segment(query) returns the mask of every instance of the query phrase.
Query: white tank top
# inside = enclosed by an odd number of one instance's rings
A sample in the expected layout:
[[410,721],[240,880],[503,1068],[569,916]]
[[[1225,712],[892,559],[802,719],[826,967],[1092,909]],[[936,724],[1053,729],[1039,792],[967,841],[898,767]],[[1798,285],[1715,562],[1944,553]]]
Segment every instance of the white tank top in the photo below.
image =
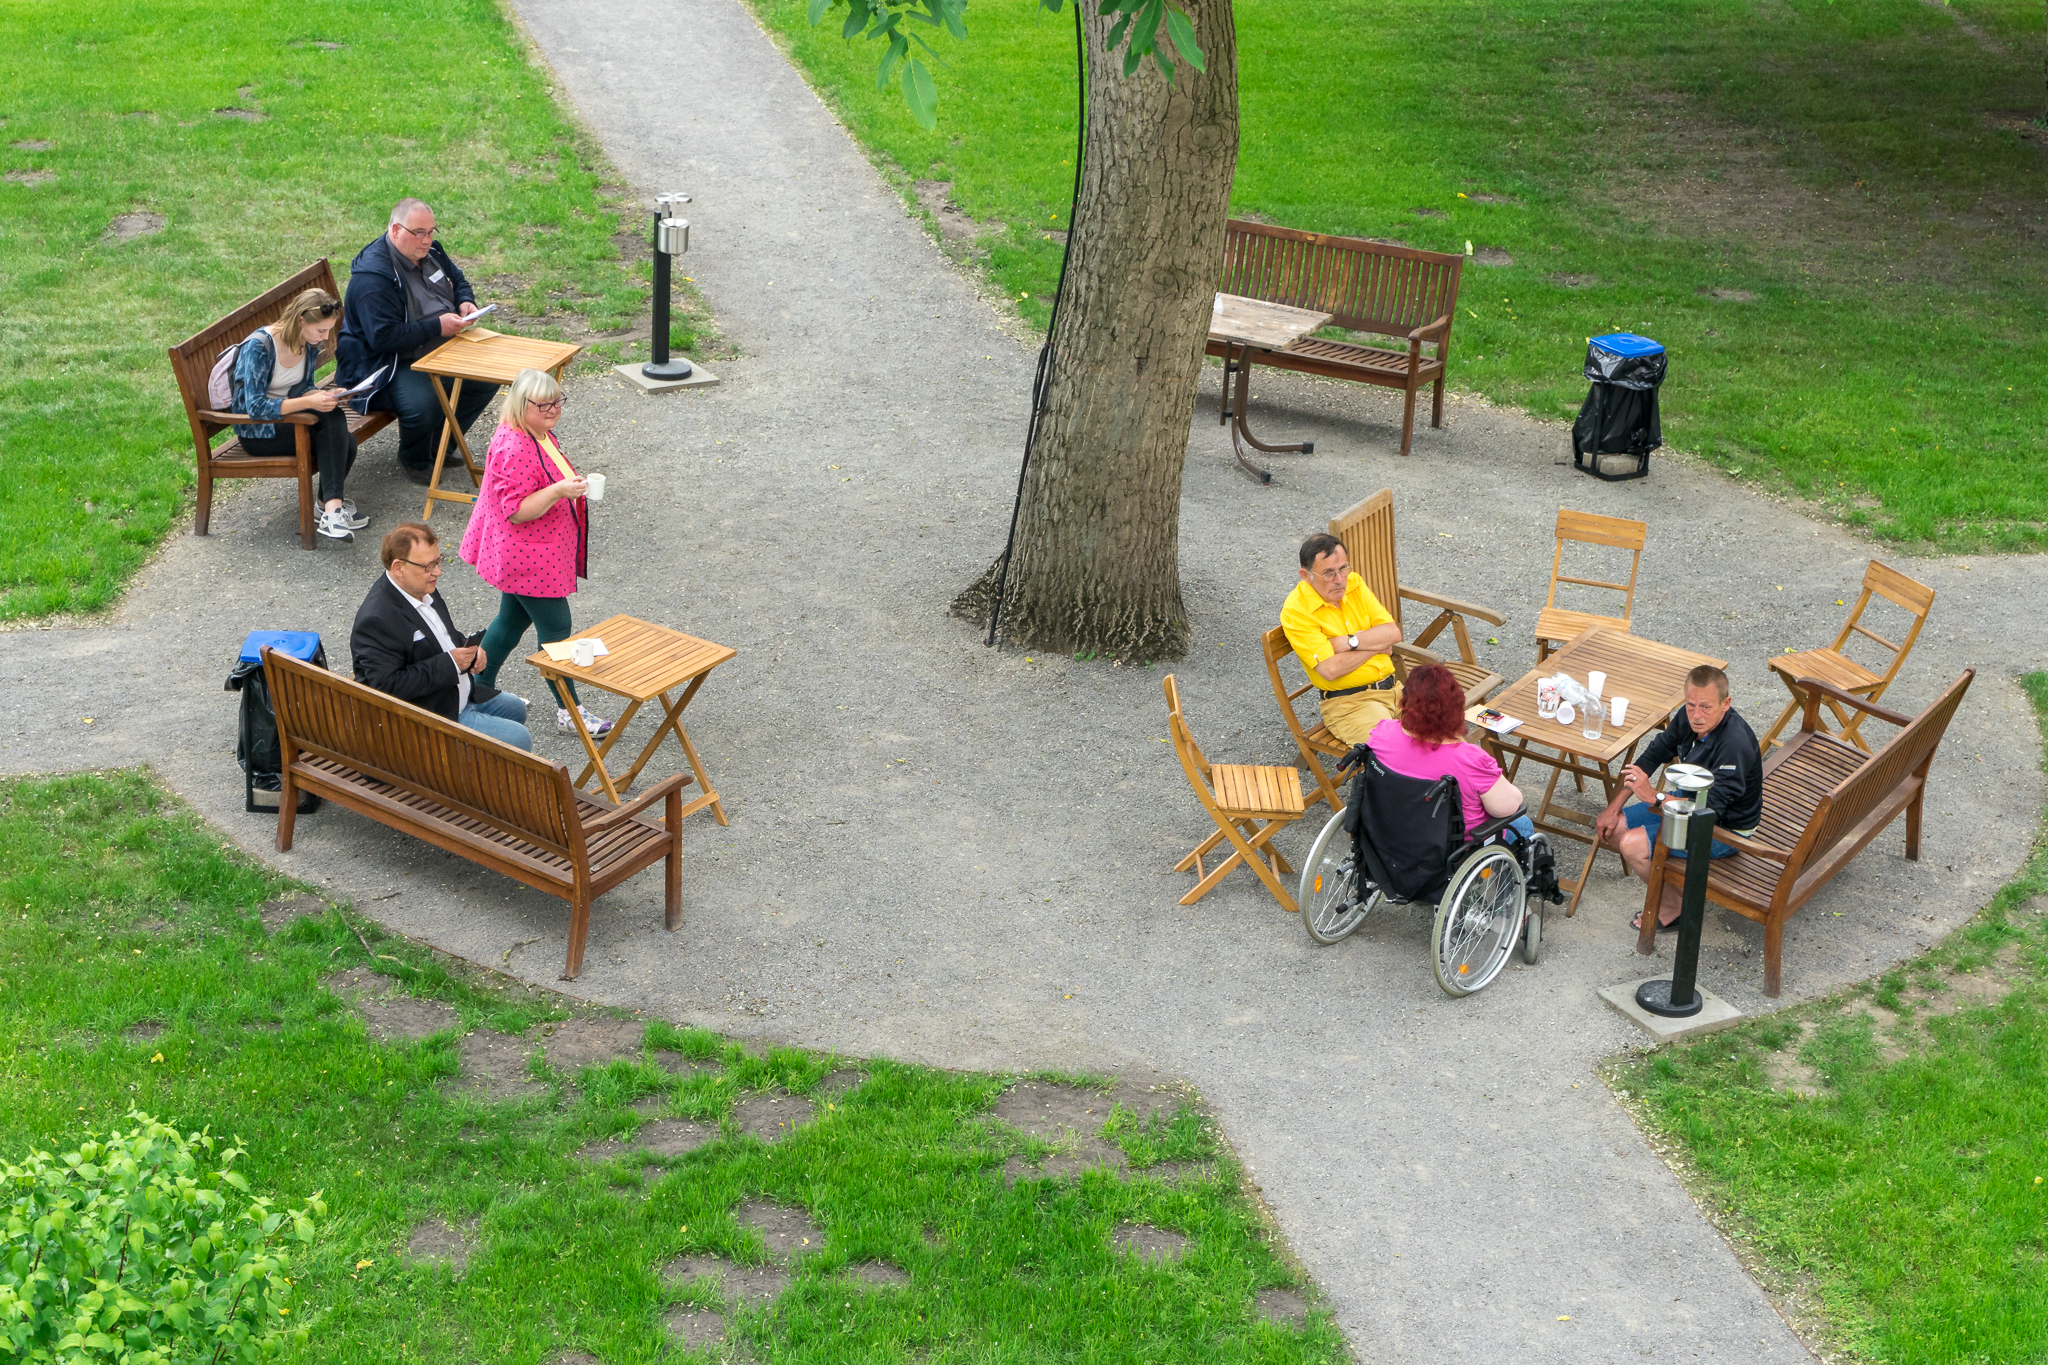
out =
[[305,370],[306,352],[302,349],[297,363],[289,367],[276,362],[268,387],[268,396],[274,399],[282,400],[290,396],[292,388],[300,382]]

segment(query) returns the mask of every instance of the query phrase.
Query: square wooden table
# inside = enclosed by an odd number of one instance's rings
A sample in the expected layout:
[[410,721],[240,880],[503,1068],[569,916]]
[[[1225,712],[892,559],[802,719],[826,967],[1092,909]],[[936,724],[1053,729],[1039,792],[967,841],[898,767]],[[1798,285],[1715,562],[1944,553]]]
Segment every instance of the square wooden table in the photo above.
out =
[[[1591,830],[1595,820],[1582,812],[1553,804],[1558,779],[1568,772],[1577,780],[1596,779],[1609,802],[1621,788],[1621,775],[1643,739],[1666,724],[1672,713],[1684,704],[1686,674],[1702,663],[1724,668],[1726,661],[1683,650],[1605,626],[1584,631],[1487,704],[1523,724],[1504,736],[1480,730],[1481,741],[1498,755],[1512,756],[1508,774],[1512,778],[1525,758],[1553,768],[1542,799],[1531,818],[1538,830],[1594,845],[1574,892],[1569,912],[1573,914],[1600,848]],[[1563,671],[1582,684],[1590,671],[1604,672],[1603,702],[1618,696],[1628,699],[1627,722],[1619,727],[1607,722],[1599,739],[1586,739],[1579,719],[1566,726],[1537,715],[1537,681]]]
[[[1247,426],[1248,387],[1253,351],[1282,351],[1303,336],[1328,323],[1334,315],[1230,294],[1215,294],[1208,340],[1225,345],[1224,389],[1220,421],[1233,424],[1233,448],[1239,463],[1264,483],[1271,483],[1271,472],[1254,464],[1246,457],[1245,444],[1265,453],[1313,452],[1313,442],[1266,444],[1253,437]],[[1231,387],[1233,373],[1236,379],[1234,399]]]
[[[625,697],[629,704],[601,745],[595,742],[583,723],[579,707],[568,711],[591,760],[573,783],[581,788],[594,774],[614,803],[629,789],[668,732],[673,731],[688,760],[701,794],[682,808],[684,816],[709,806],[720,826],[728,823],[722,804],[680,719],[712,668],[736,656],[736,650],[628,616],[620,614],[579,631],[576,637],[601,639],[609,651],[587,667],[552,659],[544,648],[527,659],[549,682],[570,681]],[[603,761],[642,705],[658,697],[664,709],[664,719],[624,777],[614,782]],[[667,694],[682,687],[681,697],[671,700]]]
[[[421,519],[430,520],[437,500],[473,504],[475,495],[439,490],[451,431],[460,450],[474,486],[480,487],[482,469],[457,421],[455,407],[465,380],[507,385],[525,368],[546,370],[559,381],[562,369],[581,352],[580,345],[492,333],[478,338],[474,332],[459,333],[410,365],[413,370],[428,375],[445,416]],[[443,378],[454,380],[452,392],[443,386]]]

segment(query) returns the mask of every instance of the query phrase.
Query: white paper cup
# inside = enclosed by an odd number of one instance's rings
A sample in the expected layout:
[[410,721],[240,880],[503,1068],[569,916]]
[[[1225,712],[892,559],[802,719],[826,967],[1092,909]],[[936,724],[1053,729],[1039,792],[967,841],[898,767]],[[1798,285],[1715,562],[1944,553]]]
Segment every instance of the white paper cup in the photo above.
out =
[[1605,672],[1592,671],[1587,674],[1587,690],[1593,697],[1597,698],[1601,695],[1606,679]]
[[587,498],[591,501],[602,500],[604,496],[605,476],[597,473],[592,473],[585,476],[587,483]]
[[1610,704],[1611,718],[1614,724],[1618,727],[1625,725],[1625,718],[1628,705],[1628,699],[1621,696],[1612,697]]
[[571,652],[571,660],[577,667],[591,667],[594,663],[595,654],[593,642],[587,640],[578,640],[572,643]]

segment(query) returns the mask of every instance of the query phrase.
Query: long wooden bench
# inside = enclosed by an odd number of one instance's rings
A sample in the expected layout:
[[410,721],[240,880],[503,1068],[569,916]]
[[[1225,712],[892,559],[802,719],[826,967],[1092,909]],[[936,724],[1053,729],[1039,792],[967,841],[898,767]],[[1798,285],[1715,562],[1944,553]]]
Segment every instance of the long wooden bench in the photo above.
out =
[[[265,648],[262,655],[279,734],[283,778],[275,846],[282,852],[292,848],[298,789],[303,789],[570,903],[571,911],[564,980],[579,975],[593,900],[654,863],[666,859],[665,926],[673,932],[681,923],[681,790],[694,780],[690,773],[672,776],[623,806],[586,795],[572,787],[568,771],[406,702]],[[657,824],[643,813],[658,801],[665,802],[663,822]]]
[[[1765,759],[1762,820],[1751,838],[1716,828],[1715,838],[1738,849],[1734,856],[1711,861],[1707,899],[1765,926],[1765,992],[1774,998],[1780,994],[1784,923],[1901,813],[1906,817],[1906,857],[1918,860],[1927,774],[1939,744],[1975,674],[1969,669],[1929,708],[1913,719],[1875,705],[1811,676],[1796,683],[1805,701],[1801,730]],[[1868,754],[1822,729],[1818,710],[1824,698],[1900,727],[1900,732],[1875,754]],[[1661,889],[1667,883],[1683,888],[1686,861],[1670,858],[1661,840],[1657,842],[1641,922],[1638,950],[1647,956],[1652,950]]]
[[[1282,369],[1400,389],[1406,393],[1400,453],[1410,454],[1416,397],[1422,385],[1433,385],[1432,427],[1442,427],[1444,383],[1463,257],[1231,219],[1228,224],[1219,292],[1332,314],[1335,327],[1399,338],[1407,345],[1405,351],[1308,336],[1279,351],[1256,352],[1258,362]],[[1226,347],[1212,339],[1207,353],[1223,357]],[[1434,356],[1421,354],[1425,342],[1434,343]]]
[[[288,303],[306,288],[322,288],[337,299],[341,297],[328,260],[323,259],[241,306],[185,341],[169,348],[169,357],[182,396],[195,445],[197,468],[195,535],[208,535],[214,480],[224,478],[296,478],[299,482],[300,535],[303,549],[316,549],[314,522],[316,471],[310,451],[310,429],[317,421],[317,414],[301,412],[274,419],[294,431],[296,457],[259,457],[248,453],[234,436],[216,448],[212,441],[235,424],[251,424],[248,415],[211,411],[207,391],[211,371],[221,353],[282,316]],[[395,415],[389,412],[351,413],[348,426],[360,443],[390,423]],[[331,359],[335,351],[330,343],[323,354]]]

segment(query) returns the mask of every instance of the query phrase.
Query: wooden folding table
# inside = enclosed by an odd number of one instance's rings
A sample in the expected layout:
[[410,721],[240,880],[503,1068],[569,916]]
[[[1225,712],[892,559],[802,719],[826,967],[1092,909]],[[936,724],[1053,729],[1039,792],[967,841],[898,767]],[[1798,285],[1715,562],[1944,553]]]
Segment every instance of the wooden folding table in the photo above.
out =
[[[1724,668],[1726,661],[1672,647],[1612,628],[1596,627],[1584,631],[1488,704],[1523,724],[1504,736],[1481,730],[1481,741],[1499,757],[1506,756],[1508,776],[1513,777],[1525,759],[1553,768],[1542,799],[1531,818],[1538,830],[1593,845],[1574,892],[1569,913],[1574,913],[1600,846],[1591,830],[1596,818],[1553,802],[1558,780],[1566,773],[1600,782],[1605,804],[1621,789],[1621,776],[1643,738],[1664,726],[1684,701],[1686,675],[1702,663]],[[1628,699],[1625,725],[1604,724],[1601,738],[1586,739],[1580,719],[1567,726],[1537,714],[1537,683],[1562,671],[1583,685],[1590,671],[1604,672],[1603,702],[1618,696]]]
[[[439,486],[451,431],[475,486],[480,488],[482,471],[455,416],[464,380],[507,385],[524,369],[546,370],[559,381],[562,369],[581,352],[580,345],[487,332],[479,337],[476,330],[458,334],[410,365],[413,370],[428,375],[445,416],[421,519],[430,520],[437,500],[473,505],[475,495],[440,490]],[[452,392],[443,386],[443,378],[453,379]]]
[[1233,449],[1240,464],[1264,483],[1271,483],[1271,473],[1246,457],[1245,444],[1265,453],[1313,452],[1313,442],[1266,444],[1251,435],[1247,422],[1248,390],[1253,351],[1280,351],[1331,320],[1333,315],[1231,294],[1217,293],[1213,300],[1209,340],[1225,343],[1225,369],[1220,418],[1232,425]]
[[[609,652],[584,668],[567,659],[556,661],[543,648],[527,659],[551,683],[575,682],[625,697],[629,704],[601,745],[590,736],[577,706],[568,710],[590,760],[574,782],[580,788],[594,775],[614,802],[632,785],[667,733],[673,730],[694,775],[701,795],[682,806],[684,816],[709,806],[720,826],[728,823],[719,798],[680,719],[712,668],[736,656],[736,650],[621,614],[579,631],[575,639],[601,639]],[[614,781],[603,762],[643,703],[659,698],[665,717],[624,777]],[[667,694],[680,687],[682,696],[672,701]]]

